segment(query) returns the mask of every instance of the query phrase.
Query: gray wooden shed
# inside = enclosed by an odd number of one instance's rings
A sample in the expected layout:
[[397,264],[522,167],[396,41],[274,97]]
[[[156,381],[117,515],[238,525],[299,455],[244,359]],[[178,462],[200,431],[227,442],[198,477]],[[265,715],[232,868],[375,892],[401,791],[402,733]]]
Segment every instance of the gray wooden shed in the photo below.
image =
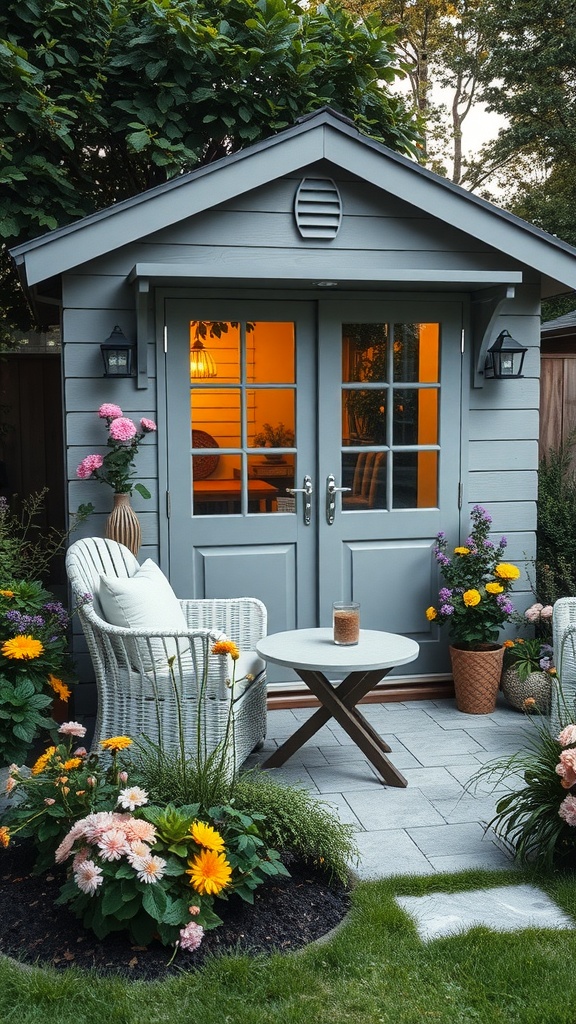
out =
[[[269,630],[330,623],[332,601],[353,597],[362,603],[362,625],[406,633],[421,643],[421,658],[408,668],[410,678],[431,683],[448,678],[447,637],[423,616],[437,586],[432,547],[440,528],[456,543],[468,533],[470,506],[480,502],[492,514],[494,535],[507,534],[509,559],[523,564],[534,556],[538,449],[540,298],[576,288],[576,250],[360,134],[348,119],[324,108],[265,141],[12,250],[32,302],[61,308],[68,505],[92,501],[97,510],[84,532],[102,534],[112,500],[109,488],[76,478],[76,466],[87,453],[104,450],[105,431],[95,412],[103,401],[118,403],[129,417],[153,417],[160,428],[141,448],[138,475],[153,493],[150,502],[133,496],[143,529],[142,555],[156,558],[181,596],[257,595],[269,608]],[[503,328],[528,347],[523,379],[484,380],[486,351]],[[137,374],[131,379],[104,379],[100,346],[117,324],[137,346]],[[289,428],[271,452],[261,434],[265,424]],[[515,601],[520,609],[533,601],[525,572]]]

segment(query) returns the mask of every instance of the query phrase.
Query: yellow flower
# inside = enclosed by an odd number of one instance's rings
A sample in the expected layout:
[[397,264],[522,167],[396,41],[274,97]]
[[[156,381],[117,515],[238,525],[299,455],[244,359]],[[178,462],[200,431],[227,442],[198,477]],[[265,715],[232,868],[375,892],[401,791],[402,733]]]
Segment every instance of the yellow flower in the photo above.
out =
[[191,826],[190,831],[195,842],[199,845],[216,852],[222,852],[225,848],[224,840],[221,835],[211,826],[201,821],[194,821]]
[[229,884],[231,879],[232,869],[224,854],[205,849],[188,862],[190,866],[185,873],[190,875],[190,884],[202,895],[216,895]]
[[30,660],[38,657],[43,653],[44,648],[41,642],[31,636],[19,635],[4,642],[1,649],[2,654],[6,657],[12,659],[21,659]]
[[0,590],[0,596],[7,598],[13,598],[15,595],[13,591],[9,589],[2,589],[4,590]]
[[460,555],[467,555],[470,553],[470,549],[467,547],[463,546],[459,546],[454,549],[454,553]]
[[10,840],[10,832],[8,827],[2,826],[0,829],[0,846],[7,848],[9,844]]
[[31,770],[31,774],[36,775],[42,773],[56,752],[56,746],[49,746],[43,754],[39,756]]
[[239,659],[240,653],[237,645],[234,641],[228,640],[218,641],[212,646],[212,654],[221,655],[229,654],[231,658],[235,661]]
[[507,563],[499,563],[495,568],[494,573],[502,579],[509,580],[515,580],[519,578],[521,574],[519,569],[514,565]]
[[100,741],[101,746],[105,749],[115,752],[125,749],[132,745],[132,741],[129,737],[123,736],[116,736],[118,737],[113,737]]
[[425,614],[428,621],[433,621],[437,616],[437,610],[433,606],[429,606],[431,607],[427,608]]
[[64,770],[69,771],[74,769],[78,767],[82,764],[82,758],[78,757],[72,757],[64,762],[62,766]]
[[478,590],[475,589],[471,589],[463,593],[463,598],[464,604],[468,607],[473,607],[479,604],[481,600],[481,596]]
[[65,683],[60,679],[49,673],[48,680],[49,685],[56,694],[63,702],[67,702],[71,695],[71,691]]
[[504,589],[502,585],[497,582],[491,582],[487,583],[485,588],[487,593],[495,595],[502,593]]

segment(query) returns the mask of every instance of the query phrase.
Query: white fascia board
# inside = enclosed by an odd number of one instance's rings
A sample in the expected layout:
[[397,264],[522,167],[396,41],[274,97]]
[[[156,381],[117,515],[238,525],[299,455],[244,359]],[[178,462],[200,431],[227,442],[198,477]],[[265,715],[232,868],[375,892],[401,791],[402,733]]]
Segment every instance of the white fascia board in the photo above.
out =
[[65,228],[56,230],[13,249],[12,254],[18,265],[25,264],[27,286],[34,285],[163,229],[267,183],[275,178],[288,174],[323,158],[323,126],[300,133],[277,144],[235,155],[214,165],[209,165],[179,179],[175,179],[160,188],[83,219]]
[[435,175],[423,173],[395,154],[386,154],[367,145],[358,148],[350,138],[327,128],[324,158],[348,169],[352,173],[445,223],[450,225],[570,288],[576,290],[576,250],[562,243],[557,244],[553,236],[541,237],[530,230],[530,225],[481,200],[464,190],[446,183]]

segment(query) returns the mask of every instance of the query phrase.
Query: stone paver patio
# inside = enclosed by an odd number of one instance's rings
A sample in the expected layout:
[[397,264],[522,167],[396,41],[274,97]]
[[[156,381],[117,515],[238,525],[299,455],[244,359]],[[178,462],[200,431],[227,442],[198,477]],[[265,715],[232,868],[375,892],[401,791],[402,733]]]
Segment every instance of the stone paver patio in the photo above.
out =
[[[331,805],[342,821],[353,824],[361,857],[357,870],[361,878],[379,878],[401,873],[430,874],[474,868],[513,868],[510,856],[483,827],[493,815],[498,798],[509,790],[485,780],[471,792],[465,786],[484,762],[525,749],[535,731],[533,721],[500,700],[495,711],[489,715],[466,715],[458,711],[453,700],[362,705],[362,712],[392,748],[389,758],[408,780],[405,790],[386,786],[377,779],[365,757],[336,722],[328,723],[282,767],[272,770],[275,777],[304,787]],[[313,712],[309,709],[269,711],[269,730],[264,749],[249,759],[247,767],[261,762]]]

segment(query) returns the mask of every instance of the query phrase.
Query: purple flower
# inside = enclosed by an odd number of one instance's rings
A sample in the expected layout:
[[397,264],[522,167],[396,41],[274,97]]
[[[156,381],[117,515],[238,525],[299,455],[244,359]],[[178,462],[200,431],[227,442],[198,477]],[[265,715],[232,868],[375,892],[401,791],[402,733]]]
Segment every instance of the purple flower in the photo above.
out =
[[437,540],[439,541],[443,541],[446,537],[445,531],[439,531],[437,535]]
[[504,535],[500,540],[500,544],[499,546],[503,549],[507,547],[508,541],[507,543],[507,539]]
[[552,663],[550,657],[544,657],[540,659],[539,664],[541,670],[546,671],[550,669]]
[[484,543],[484,547],[491,550],[494,548],[494,544],[490,541],[485,539]]
[[436,560],[439,565],[450,565],[450,560],[446,555],[441,552],[436,552]]
[[13,628],[21,633],[43,627],[45,625],[45,621],[43,617],[39,615],[28,615],[14,609],[5,613],[5,617]]
[[439,590],[439,601],[444,602],[449,601],[452,596],[453,591],[448,588],[444,587]]
[[440,616],[451,616],[454,612],[454,606],[450,604],[446,603],[440,607],[439,612]]
[[499,594],[496,598],[496,602],[501,610],[505,615],[511,615],[514,609],[512,604],[508,598],[505,594]]

